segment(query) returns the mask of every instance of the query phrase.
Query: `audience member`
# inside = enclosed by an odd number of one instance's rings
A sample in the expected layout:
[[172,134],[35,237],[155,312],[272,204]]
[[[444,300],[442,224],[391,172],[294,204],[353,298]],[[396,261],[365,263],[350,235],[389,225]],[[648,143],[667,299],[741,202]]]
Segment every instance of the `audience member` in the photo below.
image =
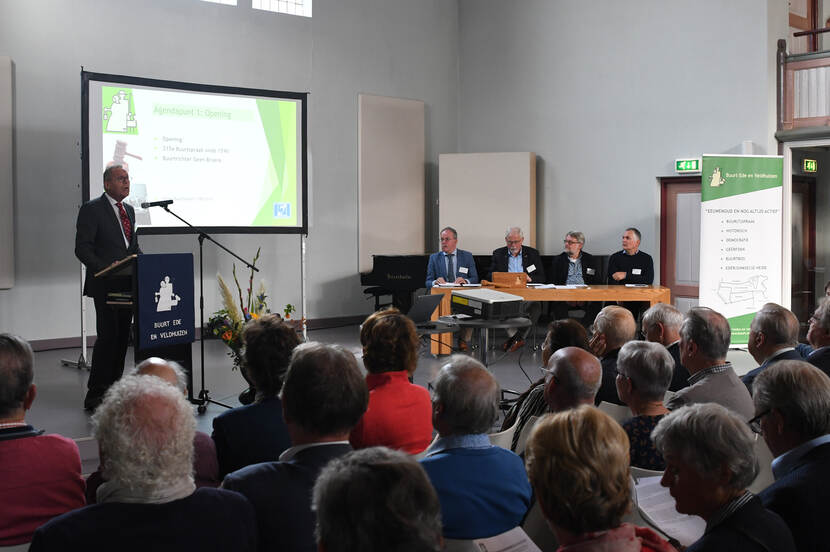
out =
[[419,343],[414,323],[396,309],[392,308],[372,313],[361,326],[360,338],[363,349],[363,363],[368,372],[365,380],[369,390],[369,403],[367,411],[352,431],[350,441],[354,448],[363,448],[371,446],[385,446],[412,454],[419,453],[426,449],[432,439],[431,407],[429,393],[425,388],[411,383],[409,379],[416,369]]
[[193,478],[193,442],[196,423],[190,405],[180,391],[155,376],[125,376],[111,386],[93,417],[93,434],[98,439],[105,481],[98,490],[98,503],[61,515],[39,528],[34,535],[31,550],[155,550],[167,551],[196,550],[255,550],[257,539],[253,508],[243,496],[223,490],[205,487],[196,490]]
[[814,313],[810,318],[807,339],[814,351],[805,359],[811,364],[819,368],[826,374],[830,375],[830,299],[822,299],[819,304]]
[[705,535],[685,550],[692,552],[711,550],[769,551],[784,552],[795,551],[792,535],[783,520],[776,514],[764,508],[759,498],[746,490],[760,470],[753,449],[753,436],[746,422],[733,412],[718,404],[695,404],[672,412],[660,421],[652,435],[654,442],[666,461],[666,467],[661,482],[675,499],[678,513],[701,516],[706,522]]
[[433,383],[433,422],[439,437],[429,448],[421,463],[437,492],[441,505],[443,533],[446,538],[465,539],[489,537],[502,533],[520,524],[531,505],[531,490],[521,459],[511,451],[490,444],[488,433],[498,416],[499,386],[492,374],[478,361],[466,355],[454,355],[441,369]]
[[260,537],[260,550],[310,551],[315,549],[314,536],[315,517],[311,507],[311,492],[320,470],[330,461],[351,451],[348,439],[351,430],[366,410],[369,394],[354,355],[341,347],[312,342],[298,346],[295,350],[283,384],[282,405],[285,420],[293,445],[281,455],[278,461],[249,466],[226,476],[222,486],[244,494],[254,506]]
[[[501,430],[506,430],[516,424],[511,449],[515,451],[520,435],[526,423],[530,418],[540,416],[549,411],[544,396],[545,385],[547,377],[543,375],[540,379],[532,383],[528,390],[521,394],[506,415]],[[542,348],[542,370],[546,371],[548,362],[553,353],[564,347],[573,346],[588,350],[587,331],[580,323],[572,319],[560,319],[550,323]]]
[[[205,486],[210,487],[216,487],[220,484],[218,464],[214,442],[208,434],[196,430],[194,438],[194,481],[197,488]],[[151,357],[141,362],[130,371],[128,375],[142,375],[158,377],[177,388],[186,396],[187,392],[187,377],[183,369],[178,363],[155,357]],[[88,504],[97,503],[97,491],[103,480],[100,467],[86,479],[86,500]]]
[[566,347],[553,354],[548,363],[548,379],[545,387],[544,396],[550,412],[559,412],[577,407],[581,405],[594,405],[596,401],[596,396],[602,384],[603,371],[599,360],[592,354],[582,349],[575,347]]
[[275,459],[292,444],[282,414],[282,406],[279,395],[283,379],[293,350],[301,342],[295,329],[272,313],[250,321],[244,329],[245,359],[244,370],[256,390],[255,403],[228,410],[214,418],[212,436],[215,443],[220,473],[220,477],[246,466]]
[[313,491],[314,508],[317,513],[317,537],[319,550],[327,552],[387,552],[391,551],[412,552],[438,552],[442,547],[440,503],[424,471],[414,459],[401,452],[381,447],[374,447],[353,452],[334,460],[321,472]]
[[[542,259],[537,249],[527,246],[523,246],[523,233],[520,227],[513,226],[507,228],[505,234],[506,246],[495,249],[492,253],[490,272],[488,277],[492,280],[492,272],[524,273],[528,282],[546,284],[546,277]],[[531,328],[535,328],[541,313],[541,305],[535,301],[527,301],[522,304],[533,325],[522,330],[518,328],[507,328],[506,331],[509,337],[501,346],[504,351],[513,352],[524,346],[526,337]]]
[[749,392],[735,373],[731,363],[726,360],[731,338],[731,332],[728,322],[720,313],[705,307],[694,307],[686,314],[680,333],[681,362],[688,370],[691,375],[689,379],[690,386],[680,390],[667,402],[666,407],[672,411],[685,405],[710,402],[720,404],[737,413],[747,421],[752,417],[754,409]]
[[789,310],[774,303],[767,303],[755,315],[751,323],[748,341],[748,350],[759,366],[743,376],[742,380],[751,393],[752,383],[755,377],[769,366],[781,360],[802,360],[801,354],[794,349],[798,341],[799,323],[795,315]]
[[683,314],[672,305],[664,303],[658,303],[644,312],[642,320],[642,333],[647,341],[659,343],[667,349],[674,361],[674,367],[671,382],[669,386],[669,391],[676,391],[685,387],[689,386],[688,380],[690,376],[689,372],[682,364],[680,360],[680,336],[679,331],[683,321]]
[[0,548],[29,542],[35,529],[53,517],[84,505],[84,483],[81,473],[81,463],[78,448],[73,440],[54,434],[45,435],[25,422],[25,413],[32,407],[37,391],[33,378],[33,354],[30,345],[18,336],[2,333],[0,337]]
[[772,465],[775,482],[759,494],[764,506],[780,515],[789,526],[799,552],[819,552],[827,549],[827,536],[825,531],[827,498],[830,494],[830,479],[826,476],[830,470],[830,378],[815,367],[802,361],[780,361],[757,376],[753,384],[756,418],[752,428],[761,433],[775,458]]
[[[564,238],[564,252],[554,257],[548,274],[552,284],[560,285],[584,285],[603,284],[605,276],[601,272],[599,260],[583,250],[585,242],[585,235],[578,231],[569,231]],[[587,302],[583,301],[571,302],[556,301],[552,303],[552,309],[557,320],[567,318],[568,307],[583,307],[585,311],[584,318],[587,324],[594,320],[602,304],[601,302]]]
[[615,383],[617,358],[621,347],[627,342],[635,338],[636,330],[636,324],[631,311],[621,306],[612,305],[606,307],[601,310],[594,321],[593,332],[590,342],[590,346],[593,353],[600,358],[602,366],[602,384],[596,398],[596,405],[604,401],[615,404],[623,404],[618,396]]
[[572,550],[583,552],[630,551],[674,552],[674,548],[652,530],[622,523],[622,519],[631,507],[631,489],[629,472],[628,439],[618,423],[593,406],[584,405],[574,409],[546,416],[536,425],[528,443],[526,454],[527,471],[543,514],[560,544],[559,551]]
[[667,350],[661,344],[641,341],[632,341],[625,344],[620,351],[617,363],[616,387],[621,400],[628,405],[634,416],[622,424],[630,443],[630,461],[632,466],[654,470],[664,470],[665,463],[651,440],[651,432],[668,411],[663,404],[663,399],[671,379],[674,362]]

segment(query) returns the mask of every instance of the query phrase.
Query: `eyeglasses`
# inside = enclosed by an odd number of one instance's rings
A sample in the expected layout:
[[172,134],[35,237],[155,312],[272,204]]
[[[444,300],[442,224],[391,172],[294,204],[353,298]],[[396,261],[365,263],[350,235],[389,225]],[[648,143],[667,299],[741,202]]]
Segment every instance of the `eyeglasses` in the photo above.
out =
[[615,368],[614,372],[615,370],[616,375],[621,376],[621,377],[630,379],[630,376],[621,372],[617,369]]
[[455,240],[457,238],[449,237],[443,237],[439,239],[442,242]]
[[562,241],[564,242],[564,244],[572,245],[573,244],[579,244],[580,242],[576,240],[570,240],[566,239]]
[[524,239],[520,239],[518,240],[506,240],[508,245],[514,245],[521,244],[523,240]]
[[757,434],[762,434],[762,429],[760,423],[762,418],[770,413],[772,409],[767,409],[758,415],[748,421],[747,423],[752,431]]

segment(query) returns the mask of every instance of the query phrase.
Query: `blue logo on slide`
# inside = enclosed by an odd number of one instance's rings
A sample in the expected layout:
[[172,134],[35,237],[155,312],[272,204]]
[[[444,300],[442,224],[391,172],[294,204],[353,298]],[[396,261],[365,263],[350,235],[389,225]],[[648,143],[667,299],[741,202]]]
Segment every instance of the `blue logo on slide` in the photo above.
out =
[[286,202],[284,203],[274,203],[274,218],[291,218],[291,204]]

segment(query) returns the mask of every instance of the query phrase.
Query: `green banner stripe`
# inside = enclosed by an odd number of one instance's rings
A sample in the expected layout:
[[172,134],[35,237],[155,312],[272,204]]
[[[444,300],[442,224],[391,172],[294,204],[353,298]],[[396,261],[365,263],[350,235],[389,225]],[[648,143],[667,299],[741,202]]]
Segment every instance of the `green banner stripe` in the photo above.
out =
[[777,157],[739,156],[735,157],[703,156],[701,174],[702,183],[701,198],[703,202],[782,186],[783,178],[783,158]]

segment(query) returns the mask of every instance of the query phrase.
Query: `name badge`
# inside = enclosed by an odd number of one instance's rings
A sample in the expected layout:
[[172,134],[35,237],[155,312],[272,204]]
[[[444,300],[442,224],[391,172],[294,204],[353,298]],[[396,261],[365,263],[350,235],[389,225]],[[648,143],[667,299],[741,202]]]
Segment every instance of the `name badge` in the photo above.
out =
[[594,275],[595,273],[595,269],[591,268],[586,268],[586,271],[588,275]]
[[532,272],[536,270],[535,264],[527,267],[527,271],[528,273]]
[[458,270],[459,273],[464,274],[468,274],[468,268],[466,267],[459,267]]
[[632,274],[635,275],[640,275],[642,274],[642,270],[638,268],[634,268],[636,269],[632,269]]

